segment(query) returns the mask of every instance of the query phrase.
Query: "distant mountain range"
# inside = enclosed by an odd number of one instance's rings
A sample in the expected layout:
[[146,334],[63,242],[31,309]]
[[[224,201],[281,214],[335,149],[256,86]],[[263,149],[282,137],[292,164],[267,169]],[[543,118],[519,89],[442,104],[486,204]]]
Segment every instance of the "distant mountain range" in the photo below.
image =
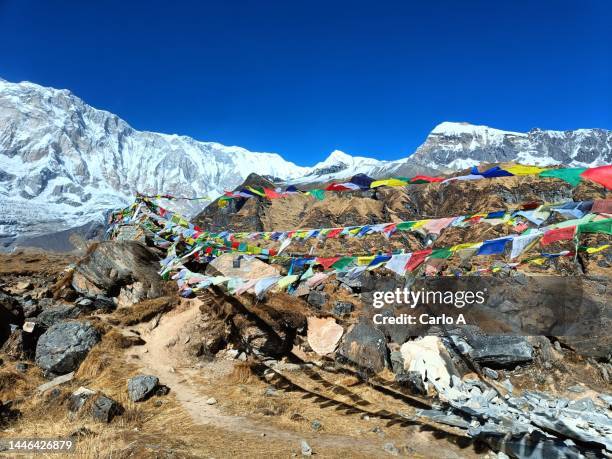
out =
[[[216,198],[225,190],[238,186],[252,172],[289,183],[312,183],[343,179],[360,172],[376,177],[409,175],[460,169],[484,162],[516,161],[527,164],[552,165],[593,166],[612,162],[612,131],[600,129],[581,129],[573,131],[546,131],[535,129],[527,133],[506,132],[483,126],[445,122],[437,126],[413,155],[392,162],[352,156],[340,151],[333,151],[327,159],[311,167],[298,166],[275,153],[252,152],[240,147],[198,141],[189,137],[134,130],[128,123],[111,113],[93,108],[69,91],[43,87],[29,82],[13,83],[0,79],[0,246],[9,247],[38,237],[78,228],[85,228],[102,221],[103,215],[110,209],[122,207],[131,202],[136,191]],[[206,204],[181,209],[192,214]]]

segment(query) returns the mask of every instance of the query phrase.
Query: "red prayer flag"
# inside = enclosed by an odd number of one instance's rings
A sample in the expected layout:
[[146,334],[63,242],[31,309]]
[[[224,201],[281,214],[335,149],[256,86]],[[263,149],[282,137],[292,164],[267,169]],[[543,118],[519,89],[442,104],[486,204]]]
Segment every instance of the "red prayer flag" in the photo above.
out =
[[341,184],[336,183],[332,183],[326,187],[325,190],[328,191],[346,191],[351,189]]
[[594,200],[594,202],[591,211],[593,213],[606,213],[611,214],[612,212],[612,199],[597,199],[599,200]]
[[337,229],[333,229],[327,233],[326,237],[329,238],[334,238],[338,236],[343,230],[343,228],[335,228]]
[[425,259],[432,251],[432,249],[427,249],[413,252],[406,266],[407,271],[413,271],[422,264]]
[[423,175],[417,175],[410,180],[410,182],[424,181],[432,183],[433,182],[441,182],[445,179],[444,178],[438,177],[434,177]]
[[268,188],[264,188],[264,192],[265,196],[269,199],[274,199],[282,197],[283,196],[274,190]]
[[559,228],[546,231],[540,242],[542,246],[548,245],[554,242],[564,240],[569,240],[573,239],[576,228],[576,226],[569,226],[571,227]]
[[329,269],[334,263],[340,259],[340,257],[335,257],[325,258],[317,257],[315,262],[321,265],[322,265],[325,270]]
[[593,181],[602,185],[607,189],[612,189],[612,165],[607,165],[598,167],[586,169],[580,176],[586,179]]

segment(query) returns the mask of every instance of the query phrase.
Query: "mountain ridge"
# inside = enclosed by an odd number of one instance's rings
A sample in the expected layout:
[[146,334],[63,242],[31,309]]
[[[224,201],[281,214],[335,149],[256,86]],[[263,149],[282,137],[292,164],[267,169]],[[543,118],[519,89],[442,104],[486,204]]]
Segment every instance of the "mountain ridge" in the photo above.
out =
[[[108,210],[128,205],[136,192],[216,198],[226,190],[240,185],[251,172],[286,183],[321,183],[348,178],[357,173],[365,173],[374,177],[407,176],[423,173],[430,174],[460,169],[484,162],[514,161],[544,164],[594,165],[612,162],[612,133],[605,130],[545,131],[535,129],[527,133],[517,133],[464,123],[444,122],[436,126],[414,153],[396,160],[383,160],[351,155],[335,149],[326,159],[308,168],[286,160],[279,153],[253,152],[239,146],[227,146],[220,143],[199,141],[188,136],[135,130],[128,122],[108,111],[94,108],[68,90],[44,87],[30,82],[12,83],[0,78],[0,235],[0,245],[11,246],[23,239],[63,231],[101,221]],[[177,209],[190,215],[197,213],[207,201]]]

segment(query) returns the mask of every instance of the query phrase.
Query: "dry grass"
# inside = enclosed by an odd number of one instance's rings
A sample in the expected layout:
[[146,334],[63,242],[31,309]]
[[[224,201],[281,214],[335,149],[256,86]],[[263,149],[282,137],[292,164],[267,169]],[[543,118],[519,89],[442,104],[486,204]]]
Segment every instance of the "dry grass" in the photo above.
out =
[[227,378],[227,383],[233,385],[242,384],[246,384],[256,379],[256,377],[253,371],[251,362],[245,361],[247,362],[241,362],[236,364],[230,374]]
[[135,325],[139,323],[146,322],[152,319],[159,314],[162,314],[172,309],[176,302],[176,297],[166,296],[145,300],[131,306],[118,309],[109,320],[114,323],[129,326]]
[[12,399],[22,394],[28,386],[28,384],[25,376],[10,369],[2,369],[0,372],[0,400]]

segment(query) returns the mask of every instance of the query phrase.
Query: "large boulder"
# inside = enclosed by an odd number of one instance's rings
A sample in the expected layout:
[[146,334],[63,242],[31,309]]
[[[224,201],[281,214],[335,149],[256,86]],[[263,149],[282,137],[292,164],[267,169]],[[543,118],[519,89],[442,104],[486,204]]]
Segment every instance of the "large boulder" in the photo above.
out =
[[346,359],[359,366],[377,372],[382,370],[387,366],[388,352],[386,338],[382,332],[375,328],[368,321],[361,321],[351,329],[345,337],[339,349],[339,354]]
[[342,326],[336,323],[335,319],[331,318],[323,318],[309,317],[307,322],[308,326],[307,339],[310,346],[314,352],[321,355],[325,355],[333,353],[344,332],[344,330]]
[[403,363],[403,368],[407,374],[414,372],[418,373],[426,390],[428,386],[428,382],[433,384],[437,388],[441,388],[445,389],[450,387],[451,379],[452,375],[458,376],[453,364],[452,360],[440,338],[436,336],[426,336],[412,341],[408,341],[402,345],[400,350]]
[[534,357],[534,348],[526,338],[521,336],[488,335],[478,331],[472,330],[466,327],[456,334],[454,330],[451,334],[451,340],[460,352],[466,354],[472,359],[481,365],[493,368],[513,368],[518,365],[528,363],[532,361]]
[[105,241],[98,244],[93,251],[89,254],[76,266],[72,281],[73,288],[80,293],[89,296],[103,295],[109,297],[118,297],[119,305],[130,305],[145,299],[155,298],[162,295],[162,280],[158,273],[159,268],[158,257],[145,246],[135,241]]
[[67,373],[76,370],[92,348],[100,341],[100,333],[88,322],[60,322],[49,328],[40,338],[37,345],[35,359],[38,366],[49,373],[59,375]]

